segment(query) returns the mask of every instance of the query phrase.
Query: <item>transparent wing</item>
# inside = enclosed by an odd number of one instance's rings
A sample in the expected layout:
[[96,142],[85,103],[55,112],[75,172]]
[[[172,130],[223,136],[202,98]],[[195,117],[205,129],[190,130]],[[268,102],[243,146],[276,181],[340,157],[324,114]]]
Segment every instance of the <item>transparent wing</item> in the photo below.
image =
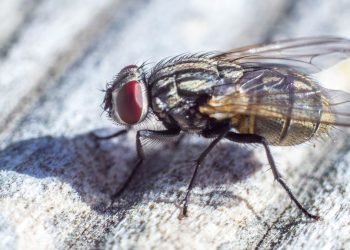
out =
[[279,41],[268,44],[260,44],[231,50],[227,52],[214,56],[216,59],[235,63],[244,64],[251,66],[258,64],[273,65],[283,65],[295,68],[305,73],[316,73],[335,64],[340,61],[350,57],[350,40],[344,38],[332,37],[312,37],[308,38],[304,38]]
[[315,122],[313,123],[346,126],[350,126],[350,94],[342,91],[334,90],[330,90],[322,87],[311,78],[293,69],[286,67],[265,68],[264,66],[255,67],[246,68],[246,71],[241,79],[235,84],[229,83],[225,83],[216,87],[214,94],[206,104],[200,107],[200,111],[215,119],[230,119],[238,114],[253,115],[274,118],[289,118],[293,120]]

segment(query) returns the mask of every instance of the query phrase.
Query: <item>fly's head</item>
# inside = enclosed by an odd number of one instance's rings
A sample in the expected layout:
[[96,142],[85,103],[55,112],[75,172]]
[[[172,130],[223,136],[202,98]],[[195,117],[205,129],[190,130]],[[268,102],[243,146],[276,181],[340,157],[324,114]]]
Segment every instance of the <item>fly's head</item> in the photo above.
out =
[[135,65],[129,65],[121,70],[113,82],[113,83],[107,86],[104,102],[104,109],[113,120],[119,124],[128,126],[137,124],[143,121],[147,115],[149,107],[147,88],[144,78],[144,74],[142,68]]

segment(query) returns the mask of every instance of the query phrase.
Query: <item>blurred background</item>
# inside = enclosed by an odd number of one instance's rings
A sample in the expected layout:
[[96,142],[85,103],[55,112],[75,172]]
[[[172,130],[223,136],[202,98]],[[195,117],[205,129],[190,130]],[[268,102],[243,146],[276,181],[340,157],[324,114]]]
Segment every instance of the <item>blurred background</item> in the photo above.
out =
[[[123,208],[108,215],[102,211],[117,183],[121,183],[129,171],[127,165],[134,160],[134,138],[128,137],[120,146],[123,153],[113,153],[116,146],[112,144],[95,153],[95,147],[86,134],[99,129],[115,129],[114,125],[102,114],[101,105],[105,86],[121,68],[129,64],[154,63],[163,58],[183,53],[222,51],[241,46],[282,39],[322,35],[350,38],[350,2],[345,0],[301,0],[297,1],[281,0],[223,0],[219,1],[201,0],[180,0],[176,1],[144,0],[123,1],[119,0],[1,0],[0,5],[0,218],[0,249],[45,249],[90,248],[94,246],[100,248],[128,249],[137,246],[157,246],[161,240],[174,248],[209,246],[214,247],[248,249],[261,244],[255,223],[266,229],[266,223],[272,223],[273,219],[268,219],[278,211],[280,205],[270,205],[282,196],[286,204],[289,200],[282,192],[270,197],[267,192],[258,193],[255,200],[258,216],[255,222],[245,224],[245,234],[238,227],[239,223],[227,225],[215,224],[204,228],[205,238],[191,231],[191,225],[180,227],[187,232],[187,237],[176,237],[177,233],[163,229],[152,231],[155,236],[141,237],[129,225],[137,225],[132,222],[118,224],[124,217]],[[323,76],[328,87],[339,88],[349,88],[349,65],[344,65],[336,74]],[[276,149],[279,162],[293,160],[299,163],[303,157],[284,156]],[[173,216],[174,211],[163,208],[153,214]],[[166,193],[170,196],[178,189],[186,187],[185,180]],[[307,155],[304,148],[290,150],[296,155]],[[244,222],[248,217],[249,209],[239,210]],[[307,174],[302,172],[292,177],[292,183],[299,183],[298,178]],[[159,190],[155,189],[146,202],[154,200]],[[162,216],[163,226],[169,220]],[[348,224],[342,226],[342,230],[350,229]],[[176,218],[168,225],[178,224]],[[163,190],[167,189],[164,183],[159,185]],[[241,191],[246,192],[247,188],[243,186]],[[268,179],[266,186],[273,182]],[[344,237],[338,242],[346,242]],[[123,239],[127,234],[130,240]],[[328,232],[331,239],[333,232]],[[162,238],[165,233],[168,238]]]

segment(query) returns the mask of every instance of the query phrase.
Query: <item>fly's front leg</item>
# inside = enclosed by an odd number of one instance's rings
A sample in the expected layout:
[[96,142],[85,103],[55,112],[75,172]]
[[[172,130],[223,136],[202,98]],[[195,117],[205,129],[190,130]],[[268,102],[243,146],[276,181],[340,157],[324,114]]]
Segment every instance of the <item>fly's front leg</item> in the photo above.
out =
[[148,130],[139,130],[136,135],[136,146],[138,159],[128,178],[120,189],[112,195],[111,200],[112,198],[112,203],[113,205],[115,199],[123,193],[128,186],[137,171],[145,158],[143,149],[142,147],[141,138],[148,138],[150,139],[155,138],[170,137],[177,136],[180,132],[180,130],[176,129],[171,130],[156,131]]
[[195,168],[188,186],[187,189],[185,197],[184,197],[182,206],[180,209],[180,213],[178,217],[180,219],[184,218],[187,214],[188,200],[190,193],[193,187],[194,182],[198,172],[199,167],[202,163],[205,158],[220,140],[224,138],[227,133],[227,131],[224,131],[214,140],[210,143],[208,147],[203,151],[199,157],[195,162]]
[[128,129],[123,129],[125,130],[121,130],[114,133],[110,135],[106,136],[99,136],[92,132],[92,134],[91,132],[92,136],[98,140],[106,140],[114,138],[127,133],[130,130]]
[[274,177],[280,184],[288,194],[293,201],[302,212],[308,217],[317,220],[319,219],[319,216],[309,213],[297,199],[294,195],[291,190],[286,183],[279,172],[273,158],[269,147],[267,142],[265,138],[261,136],[253,134],[240,134],[232,132],[228,132],[230,133],[227,133],[226,138],[232,141],[240,143],[258,143],[263,145],[264,146],[267,157],[269,164],[271,167]]

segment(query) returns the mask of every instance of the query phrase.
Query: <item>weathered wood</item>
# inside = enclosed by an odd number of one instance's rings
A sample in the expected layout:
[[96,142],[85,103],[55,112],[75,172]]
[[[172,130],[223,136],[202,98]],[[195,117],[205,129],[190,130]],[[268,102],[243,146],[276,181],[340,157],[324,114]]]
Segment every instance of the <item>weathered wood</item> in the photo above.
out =
[[[192,171],[192,162],[208,142],[195,136],[185,138],[176,149],[156,145],[129,188],[116,202],[113,207],[108,207],[111,195],[126,179],[135,160],[134,133],[111,141],[96,142],[88,132],[108,133],[116,128],[101,113],[102,90],[107,81],[123,66],[129,63],[140,63],[147,60],[154,62],[164,57],[181,53],[220,50],[278,37],[319,34],[318,30],[303,24],[312,21],[315,25],[330,2],[321,1],[312,13],[312,20],[301,4],[292,5],[282,1],[223,1],[213,4],[209,1],[178,1],[173,5],[166,1],[119,3],[105,0],[98,3],[93,1],[78,1],[73,7],[64,1],[53,1],[36,6],[31,15],[36,22],[30,22],[5,56],[0,66],[0,91],[7,94],[0,104],[1,110],[8,108],[1,116],[0,155],[0,249],[74,249],[78,248],[137,249],[217,249],[287,248],[292,249],[349,248],[349,208],[350,200],[349,135],[345,132],[333,142],[317,142],[290,148],[273,148],[273,154],[282,172],[302,203],[324,218],[319,222],[308,222],[290,201],[287,195],[273,179],[262,149],[223,143],[212,152],[201,169],[189,205],[189,217],[179,221],[177,204],[183,196]],[[76,27],[70,22],[63,31],[59,25],[51,29],[60,32],[52,37],[46,33],[53,24],[39,21],[50,14],[68,18],[78,18]],[[44,50],[24,53],[26,49],[34,49],[26,43],[39,36],[46,38],[41,46]],[[327,34],[343,35],[347,27],[340,25],[328,27]],[[33,95],[24,109],[14,109],[28,92]],[[25,65],[27,55],[34,56],[37,66]],[[345,7],[334,1],[331,8],[340,13]],[[17,62],[21,71],[17,75],[11,69]],[[88,33],[80,49],[79,36]],[[315,2],[305,0],[306,8],[311,9]],[[333,88],[340,85],[339,81],[349,79],[346,72]],[[327,81],[332,78],[330,73],[321,77]],[[53,76],[48,73],[53,69],[59,68]],[[349,21],[350,17],[343,16],[344,24]],[[99,27],[107,27],[104,32],[99,32]],[[341,71],[350,67],[345,63]],[[114,13],[112,20],[106,18]],[[12,86],[20,86],[18,91]],[[37,88],[43,91],[32,91]]]
[[[1,31],[3,32],[14,27],[17,28],[16,32],[12,31],[12,35],[2,37],[3,42],[1,50],[4,58],[0,61],[0,88],[3,93],[7,94],[0,99],[0,106],[5,107],[0,114],[0,120],[1,122],[0,131],[5,130],[10,126],[15,123],[17,118],[28,112],[36,98],[46,91],[52,82],[61,76],[67,68],[77,61],[96,34],[98,34],[107,25],[119,2],[120,1],[105,0],[101,1],[60,1],[47,1],[35,7],[26,22],[19,23],[25,17],[17,18],[15,24],[9,28],[5,26]],[[16,9],[12,9],[8,8],[5,18],[12,15],[17,16]],[[22,7],[25,10],[29,7]],[[14,6],[20,8],[20,6]]]
[[31,14],[34,10],[37,5],[37,1],[28,1],[21,0],[17,1],[0,1],[0,24],[1,22],[0,31],[0,46],[2,55],[7,48],[7,47],[11,45],[16,39],[17,35],[21,30],[21,26],[29,19]]

